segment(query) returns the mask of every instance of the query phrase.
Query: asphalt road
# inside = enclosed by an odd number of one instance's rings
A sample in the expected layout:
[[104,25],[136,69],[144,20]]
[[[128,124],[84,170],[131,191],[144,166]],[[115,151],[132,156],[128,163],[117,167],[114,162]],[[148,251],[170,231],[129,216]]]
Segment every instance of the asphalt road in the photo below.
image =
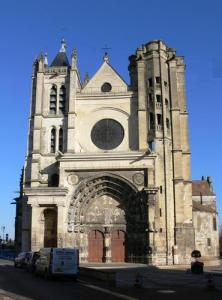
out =
[[[76,282],[75,282],[70,279],[55,279],[46,281],[41,277],[37,277],[20,268],[15,268],[12,262],[0,260],[0,299],[9,300],[13,299],[26,300],[30,299],[43,300],[45,299],[50,300],[55,300],[59,299],[66,300],[73,299],[90,299],[91,297],[94,299],[119,299],[120,294],[116,295],[115,296],[115,292],[110,291],[101,287],[95,285],[87,281],[80,279]],[[125,299],[130,299],[130,297],[126,297]]]
[[106,283],[87,278],[81,278],[76,282],[65,279],[45,281],[42,277],[37,277],[21,269],[14,268],[13,263],[8,261],[0,260],[0,300],[46,300],[55,300],[59,299],[64,300],[87,299],[98,300],[103,299],[107,300],[111,299],[140,300],[147,299],[152,300],[165,299],[176,299],[181,300],[186,299],[217,300],[222,299],[222,294],[221,290],[209,291],[205,289],[199,289],[194,287],[180,288],[178,287],[175,289],[163,287],[164,288],[153,289],[125,288],[110,287]]

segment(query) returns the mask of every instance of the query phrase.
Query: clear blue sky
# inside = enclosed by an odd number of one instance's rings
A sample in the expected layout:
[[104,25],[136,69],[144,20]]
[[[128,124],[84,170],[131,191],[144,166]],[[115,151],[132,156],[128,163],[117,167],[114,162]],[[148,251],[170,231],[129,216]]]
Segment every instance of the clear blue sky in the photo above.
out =
[[138,46],[153,39],[163,39],[169,46],[177,49],[177,54],[184,55],[187,66],[186,84],[188,108],[190,113],[190,137],[192,156],[192,178],[197,179],[204,175],[212,176],[215,191],[217,195],[219,212],[222,213],[222,180],[221,176],[222,162],[222,135],[221,131],[222,107],[222,1],[218,0],[155,1],[147,0],[114,0],[110,1],[98,0],[75,1],[71,0],[37,0],[9,0],[1,2],[0,21],[0,73],[0,94],[2,127],[0,133],[1,146],[0,151],[1,168],[0,177],[0,226],[5,225],[7,231],[12,235],[14,231],[15,206],[9,204],[16,195],[14,191],[18,190],[20,171],[23,165],[26,152],[27,131],[31,85],[31,73],[33,59],[42,51],[47,52],[50,63],[59,49],[61,37],[65,37],[68,45],[68,55],[75,46],[78,52],[79,67],[82,77],[87,70],[91,76],[101,63],[103,52],[101,48],[107,44],[111,48],[110,55],[111,63],[128,82],[128,56],[133,53]]

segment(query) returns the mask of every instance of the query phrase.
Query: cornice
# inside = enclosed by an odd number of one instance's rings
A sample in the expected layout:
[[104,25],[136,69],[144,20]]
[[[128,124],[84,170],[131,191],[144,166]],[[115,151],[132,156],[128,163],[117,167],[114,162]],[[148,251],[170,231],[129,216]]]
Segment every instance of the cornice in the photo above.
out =
[[155,153],[147,154],[143,152],[134,152],[122,153],[118,152],[118,153],[109,152],[107,153],[90,153],[92,154],[87,153],[69,154],[71,153],[64,154],[64,155],[57,158],[59,162],[78,161],[100,161],[107,160],[105,161],[120,160],[130,160],[134,161],[147,160],[154,159],[158,156]]
[[27,196],[64,196],[68,193],[68,189],[67,188],[57,187],[32,187],[30,188],[24,188],[24,194]]

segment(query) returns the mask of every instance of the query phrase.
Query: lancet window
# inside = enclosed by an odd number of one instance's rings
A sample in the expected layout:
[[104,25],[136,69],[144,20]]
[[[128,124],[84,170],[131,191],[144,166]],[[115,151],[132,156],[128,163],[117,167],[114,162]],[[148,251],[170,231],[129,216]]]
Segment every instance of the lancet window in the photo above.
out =
[[66,90],[64,86],[63,85],[60,89],[59,96],[59,113],[61,114],[65,114],[65,110],[66,96]]
[[56,129],[54,128],[52,128],[51,133],[51,146],[50,151],[51,153],[55,153],[56,147]]
[[54,86],[51,88],[50,95],[50,106],[49,111],[50,109],[50,114],[56,114],[57,98],[57,90],[56,86]]

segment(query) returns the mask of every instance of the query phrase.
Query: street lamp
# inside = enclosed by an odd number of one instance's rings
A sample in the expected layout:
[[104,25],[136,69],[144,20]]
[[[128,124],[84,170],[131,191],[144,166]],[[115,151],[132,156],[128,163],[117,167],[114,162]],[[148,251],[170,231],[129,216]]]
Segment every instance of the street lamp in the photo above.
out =
[[5,238],[4,234],[5,236],[5,226],[3,226],[1,227],[2,231],[2,235],[3,239],[2,237],[2,242],[4,243]]

